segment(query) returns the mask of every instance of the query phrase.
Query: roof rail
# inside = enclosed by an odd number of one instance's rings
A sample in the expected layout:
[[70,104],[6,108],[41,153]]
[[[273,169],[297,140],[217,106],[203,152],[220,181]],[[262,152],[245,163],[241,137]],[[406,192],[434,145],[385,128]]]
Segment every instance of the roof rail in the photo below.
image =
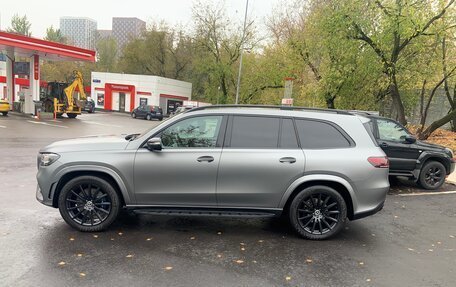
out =
[[230,104],[228,105],[213,105],[201,107],[197,107],[189,110],[184,113],[187,113],[197,111],[210,109],[231,108],[258,108],[273,109],[288,110],[305,111],[326,112],[340,114],[349,115],[353,115],[353,114],[349,112],[344,110],[330,109],[317,108],[303,107],[286,106],[270,105],[238,105]]

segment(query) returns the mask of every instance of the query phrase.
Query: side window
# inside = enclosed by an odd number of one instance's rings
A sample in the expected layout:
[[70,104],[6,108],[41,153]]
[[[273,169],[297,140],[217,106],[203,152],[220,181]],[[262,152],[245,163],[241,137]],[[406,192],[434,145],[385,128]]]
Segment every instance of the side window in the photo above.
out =
[[305,149],[322,149],[341,148],[345,148],[350,147],[350,142],[346,139],[342,133],[338,131],[335,127],[327,123],[318,121],[306,120],[296,120],[296,124],[302,148]]
[[280,118],[266,117],[242,116],[235,116],[233,119],[230,147],[237,148],[277,148],[278,146]]
[[401,125],[391,120],[377,119],[377,123],[379,135],[379,138],[382,140],[394,141],[399,142],[403,142],[408,133]]
[[293,122],[291,119],[283,119],[282,122],[281,134],[280,139],[280,145],[278,145],[282,148],[287,148],[291,149],[298,148],[298,144],[294,127]]
[[161,136],[162,144],[164,148],[215,148],[221,125],[223,116],[205,116],[203,117],[195,117],[183,120],[178,122],[162,131]]

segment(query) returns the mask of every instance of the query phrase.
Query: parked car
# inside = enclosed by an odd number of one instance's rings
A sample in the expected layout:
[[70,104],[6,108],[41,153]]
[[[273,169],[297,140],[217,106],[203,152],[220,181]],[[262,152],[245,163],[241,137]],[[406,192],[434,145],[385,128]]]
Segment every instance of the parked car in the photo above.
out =
[[95,104],[94,100],[90,99],[87,99],[85,102],[85,104],[82,109],[83,111],[87,111],[89,113],[94,113],[95,111]]
[[7,115],[10,110],[10,106],[9,102],[5,99],[0,99],[0,111],[4,116],[8,116]]
[[175,109],[175,110],[172,114],[172,116],[174,116],[187,111],[193,109],[191,108],[195,108],[191,106],[180,106]]
[[163,113],[162,108],[158,106],[148,105],[143,105],[134,109],[131,113],[131,117],[134,118],[143,118],[147,120],[157,119],[160,121],[164,120],[163,119]]
[[445,177],[453,172],[455,168],[456,160],[452,150],[440,145],[432,144],[417,140],[406,128],[396,121],[388,118],[367,114],[366,116],[371,119],[370,125],[374,136],[378,144],[384,151],[388,157],[390,162],[390,168],[389,173],[391,177],[401,176],[414,180],[421,186],[426,189],[433,190],[440,188],[445,181]]
[[64,220],[76,230],[93,232],[105,229],[113,222],[122,208],[142,214],[188,216],[272,217],[283,215],[303,238],[318,240],[328,238],[341,231],[348,220],[359,219],[373,214],[382,209],[389,186],[388,177],[388,159],[375,142],[369,128],[370,120],[362,116],[340,111],[254,106],[211,106],[196,108],[176,116],[156,127],[141,134],[132,134],[125,137],[91,137],[55,142],[39,151],[36,199],[46,205],[58,208]]

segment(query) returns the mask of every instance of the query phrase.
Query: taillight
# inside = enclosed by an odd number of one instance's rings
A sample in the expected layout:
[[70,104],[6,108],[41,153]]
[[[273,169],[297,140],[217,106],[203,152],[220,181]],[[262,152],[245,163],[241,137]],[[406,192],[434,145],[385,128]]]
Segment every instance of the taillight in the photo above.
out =
[[368,158],[368,162],[374,166],[374,167],[379,168],[388,168],[389,166],[389,161],[387,157],[385,156],[383,157],[370,157]]

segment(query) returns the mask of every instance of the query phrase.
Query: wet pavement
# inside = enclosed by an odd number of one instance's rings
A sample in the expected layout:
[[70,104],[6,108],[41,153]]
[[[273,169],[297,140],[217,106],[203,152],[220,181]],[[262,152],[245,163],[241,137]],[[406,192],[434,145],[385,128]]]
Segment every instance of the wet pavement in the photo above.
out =
[[[75,120],[62,119],[57,121],[42,120],[38,123],[33,119],[16,116],[0,117],[0,282],[1,286],[115,286],[123,285],[138,286],[453,286],[456,281],[456,193],[413,196],[397,192],[388,195],[384,210],[371,217],[348,223],[344,231],[333,239],[320,242],[301,240],[285,223],[275,219],[240,219],[184,217],[180,218],[123,214],[108,231],[93,234],[74,231],[61,218],[58,210],[41,205],[35,199],[36,154],[39,148],[55,140],[87,135],[141,131],[159,123],[132,119],[125,115],[98,113],[91,115],[84,115]],[[400,184],[396,189],[409,188]],[[452,190],[451,184],[445,190]]]

